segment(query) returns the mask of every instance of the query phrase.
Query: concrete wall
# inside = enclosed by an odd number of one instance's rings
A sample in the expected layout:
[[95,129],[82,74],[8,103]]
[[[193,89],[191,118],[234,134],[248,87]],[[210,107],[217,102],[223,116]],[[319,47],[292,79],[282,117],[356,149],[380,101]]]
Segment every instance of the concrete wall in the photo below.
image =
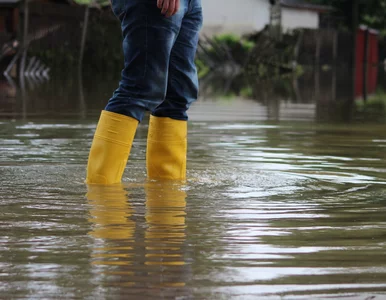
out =
[[[239,35],[263,29],[270,21],[270,5],[268,0],[202,0],[204,20],[204,26],[202,32],[205,36],[210,36],[223,33],[233,33]],[[318,28],[319,24],[319,18],[318,13],[311,11],[288,8],[282,7],[282,23],[284,31],[296,28]]]
[[317,12],[306,10],[302,10],[290,8],[286,8],[282,7],[282,26],[284,31],[292,30],[298,28],[304,28],[315,29],[319,28],[319,15]]
[[204,20],[204,25],[202,33],[209,36],[226,32],[231,32],[239,35],[250,32],[263,29],[265,25],[269,23],[270,11],[269,1],[265,0],[202,0]]

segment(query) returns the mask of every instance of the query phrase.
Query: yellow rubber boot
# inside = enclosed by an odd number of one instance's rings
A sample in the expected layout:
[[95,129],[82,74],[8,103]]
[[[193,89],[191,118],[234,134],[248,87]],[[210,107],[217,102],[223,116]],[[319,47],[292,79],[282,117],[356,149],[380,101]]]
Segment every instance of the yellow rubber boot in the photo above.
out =
[[160,179],[183,180],[186,178],[186,163],[187,141],[187,121],[175,120],[170,118],[150,116],[149,128],[147,142],[147,151],[146,156],[147,174],[149,179]]
[[120,183],[131,149],[132,144],[138,124],[136,119],[116,113],[106,111],[102,111],[90,150],[88,162],[86,184],[109,184]]

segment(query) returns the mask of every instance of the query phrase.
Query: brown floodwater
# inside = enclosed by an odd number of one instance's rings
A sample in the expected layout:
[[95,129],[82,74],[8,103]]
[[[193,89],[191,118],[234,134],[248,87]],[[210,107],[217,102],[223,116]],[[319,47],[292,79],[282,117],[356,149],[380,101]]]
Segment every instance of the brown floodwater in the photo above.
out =
[[78,78],[70,75],[65,79],[37,80],[28,77],[23,86],[16,82],[0,80],[0,299],[359,299],[386,299],[386,123],[379,123],[382,113],[366,117],[371,123],[360,123],[349,111],[354,108],[348,103],[350,86],[342,83],[329,70],[320,74],[306,74],[299,78],[240,87],[238,80],[202,83],[200,100],[190,110],[187,182],[150,182],[146,180],[145,162],[147,118],[139,127],[122,184],[110,186],[87,186],[83,183],[88,153],[99,113],[115,88],[117,79],[112,76]]
[[72,114],[71,118],[8,118],[0,121],[0,299],[369,299],[386,299],[386,125],[356,124],[318,124],[313,121],[314,108],[311,104],[295,107],[283,103],[280,114],[288,120],[300,113],[302,121],[267,121],[267,107],[252,101],[201,101],[192,108],[189,127],[188,182],[150,182],[146,180],[145,160],[147,121],[140,124],[122,185],[106,186],[87,186],[83,183],[88,152],[98,117]]

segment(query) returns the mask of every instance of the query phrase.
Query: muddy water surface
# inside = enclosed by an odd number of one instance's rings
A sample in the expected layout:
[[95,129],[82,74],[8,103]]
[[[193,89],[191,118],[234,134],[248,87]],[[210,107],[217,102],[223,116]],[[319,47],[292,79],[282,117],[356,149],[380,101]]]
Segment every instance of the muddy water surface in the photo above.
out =
[[318,125],[312,122],[278,122],[256,121],[251,110],[246,109],[240,118],[213,118],[193,111],[189,130],[188,183],[147,182],[145,173],[146,122],[140,125],[122,185],[106,187],[95,186],[87,187],[83,182],[88,151],[96,123],[96,118],[77,120],[3,120],[0,124],[0,299],[7,299],[237,299],[386,299],[386,127],[382,125]]

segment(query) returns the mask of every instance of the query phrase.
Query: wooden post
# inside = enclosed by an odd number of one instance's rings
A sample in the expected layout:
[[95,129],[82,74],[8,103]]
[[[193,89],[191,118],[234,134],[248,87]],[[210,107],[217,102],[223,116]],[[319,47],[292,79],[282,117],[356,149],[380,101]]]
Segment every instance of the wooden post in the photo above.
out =
[[294,61],[297,67],[299,60],[299,55],[301,46],[303,41],[304,31],[305,30],[301,30],[298,37],[296,44],[294,48]]
[[314,83],[315,97],[315,101],[317,104],[320,100],[321,99],[320,94],[320,67],[318,66],[317,65],[315,70],[314,77]]
[[337,63],[338,53],[338,32],[337,30],[333,30],[333,37],[332,50],[333,60],[333,64],[335,67]]
[[356,68],[357,70],[356,62],[357,40],[357,34],[359,19],[359,0],[353,0],[352,5],[352,30],[351,28],[352,34],[352,69],[351,67],[352,75],[352,95],[351,99],[352,103],[350,104],[353,104],[355,100],[355,96]]
[[321,39],[320,30],[316,30],[318,31],[315,31],[316,37],[315,36],[316,40],[315,57],[315,65],[316,65],[318,69],[320,65],[320,61],[321,45]]
[[88,27],[89,15],[90,5],[87,5],[85,9],[84,19],[83,24],[81,40],[80,46],[79,63],[79,68],[82,68],[83,59],[86,40]]
[[272,3],[271,2],[270,15],[270,31],[271,37],[275,39],[280,41],[282,37],[282,32],[281,34],[282,28],[282,22],[281,17],[282,19],[281,10],[281,6],[280,1],[276,1]]
[[331,98],[332,96],[332,101],[335,101],[336,99],[336,91],[337,83],[336,85],[337,78],[336,74],[337,70],[338,56],[338,34],[337,30],[333,30],[333,34],[332,53],[333,57],[332,68],[332,91]]
[[83,88],[83,77],[82,79],[83,74],[82,69],[84,53],[87,35],[87,34],[89,19],[90,4],[86,6],[85,11],[83,24],[81,40],[80,47],[80,51],[78,65],[78,79],[79,99],[79,103],[80,107],[79,112],[80,112],[80,116],[83,120],[86,116],[86,105],[84,97]]
[[28,4],[29,0],[24,0],[24,15],[23,30],[23,34],[22,47],[23,51],[20,68],[20,76],[23,77],[24,75],[26,60],[27,53],[28,47],[28,36],[29,16],[29,6]]
[[364,38],[364,48],[363,67],[363,98],[364,102],[367,102],[368,90],[368,68],[369,64],[368,60],[369,48],[369,30],[367,27],[364,33],[365,37]]
[[22,115],[24,120],[27,116],[27,98],[28,96],[26,91],[25,78],[24,74],[25,72],[25,68],[29,42],[28,41],[28,37],[29,15],[29,6],[28,4],[29,0],[24,0],[24,16],[23,29],[22,52],[22,57],[20,63],[19,76],[21,92],[22,104]]
[[320,68],[320,61],[321,45],[321,41],[320,30],[316,30],[318,31],[315,31],[316,36],[316,40],[315,59],[315,67],[314,71],[315,71],[314,75],[315,95],[316,102],[317,104],[319,100],[320,102],[320,72],[319,74]]

